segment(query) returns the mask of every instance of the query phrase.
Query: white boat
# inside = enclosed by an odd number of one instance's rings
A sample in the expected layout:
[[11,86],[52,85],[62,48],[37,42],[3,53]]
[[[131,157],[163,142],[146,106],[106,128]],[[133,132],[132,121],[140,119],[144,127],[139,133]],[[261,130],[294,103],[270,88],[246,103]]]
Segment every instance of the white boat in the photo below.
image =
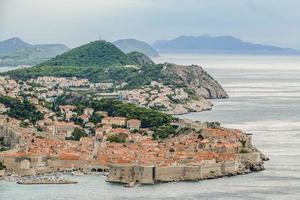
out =
[[71,175],[78,176],[84,175],[83,174],[83,172],[79,171],[75,171],[71,172]]

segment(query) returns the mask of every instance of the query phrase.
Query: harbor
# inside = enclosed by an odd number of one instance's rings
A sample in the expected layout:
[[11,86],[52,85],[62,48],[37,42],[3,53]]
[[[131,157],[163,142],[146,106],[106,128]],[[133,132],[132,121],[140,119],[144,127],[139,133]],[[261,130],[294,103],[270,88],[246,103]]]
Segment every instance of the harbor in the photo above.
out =
[[76,184],[79,182],[68,178],[65,178],[69,175],[61,174],[42,175],[40,176],[29,176],[23,177],[13,174],[2,179],[9,182],[14,182],[18,184],[24,185],[28,185],[47,184]]
[[70,180],[62,179],[51,179],[45,178],[43,179],[32,180],[30,179],[17,181],[16,183],[19,184],[27,185],[38,184],[76,184],[79,182]]

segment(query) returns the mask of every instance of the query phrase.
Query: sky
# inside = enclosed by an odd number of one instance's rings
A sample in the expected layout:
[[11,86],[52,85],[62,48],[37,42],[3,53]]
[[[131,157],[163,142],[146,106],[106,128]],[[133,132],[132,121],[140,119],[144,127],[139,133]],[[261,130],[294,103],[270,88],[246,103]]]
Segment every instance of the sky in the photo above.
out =
[[134,38],[151,43],[157,40],[172,39],[182,35],[192,35],[196,36],[208,34],[215,36],[222,35],[231,35],[250,42],[300,49],[300,0],[295,0],[0,0],[0,41],[17,36],[30,43],[62,43],[74,47],[98,39],[100,34],[102,39],[109,41],[127,38]]

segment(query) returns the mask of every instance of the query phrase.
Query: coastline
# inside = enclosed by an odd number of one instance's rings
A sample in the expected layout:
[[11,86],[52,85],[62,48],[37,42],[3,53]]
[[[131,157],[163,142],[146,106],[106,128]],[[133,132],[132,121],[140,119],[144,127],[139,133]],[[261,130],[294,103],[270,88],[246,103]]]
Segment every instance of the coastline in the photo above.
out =
[[[38,178],[34,176],[30,176],[18,177],[13,176],[10,178],[11,176],[6,176],[0,177],[0,181],[15,182],[16,184],[25,185],[51,185],[55,184],[59,185],[70,184],[76,184],[81,182],[80,179],[76,178],[75,180],[71,180],[73,176],[72,173],[56,173],[58,172],[54,173],[57,177],[57,178],[60,177],[60,180],[50,180],[48,176],[52,176],[53,173],[47,173],[40,175],[40,179],[36,180],[33,180]],[[212,175],[205,177],[197,179],[188,179],[184,177],[179,178],[175,180],[169,181],[156,181],[151,184],[142,184],[145,185],[152,185],[169,183],[176,182],[196,182],[214,179],[218,179],[228,177],[239,176],[253,173],[257,173],[261,171],[265,170],[263,163],[258,163],[251,166],[254,166],[250,169],[245,169],[235,172],[228,173],[219,175]],[[104,174],[84,173],[75,177],[88,176],[98,177],[100,176],[104,177],[108,176]],[[133,183],[127,182],[129,183],[120,183],[125,187],[130,187],[128,188],[134,187],[140,185],[137,181],[137,183]],[[117,182],[106,180],[104,181],[112,183],[119,183],[121,182]]]
[[[1,180],[0,191],[5,199],[12,199],[12,192],[18,200],[23,197],[27,200],[37,200],[43,198],[47,198],[52,192],[54,198],[61,198],[86,199],[86,194],[81,192],[82,190],[89,191],[89,197],[94,200],[111,198],[118,199],[124,198],[137,200],[142,198],[149,199],[161,199],[165,198],[174,199],[184,199],[188,197],[191,199],[207,198],[208,199],[245,199],[249,200],[257,198],[263,199],[267,197],[273,199],[283,199],[287,196],[291,199],[296,199],[299,195],[299,181],[298,183],[299,172],[298,168],[299,164],[298,155],[299,149],[297,133],[299,132],[299,102],[297,99],[299,92],[297,89],[299,84],[299,68],[293,67],[295,64],[282,65],[284,63],[277,60],[271,62],[269,66],[276,66],[276,72],[270,71],[262,76],[262,70],[257,70],[257,68],[262,66],[258,63],[253,70],[249,69],[252,74],[257,74],[262,77],[258,80],[242,71],[225,69],[219,70],[212,69],[212,71],[232,96],[224,103],[217,103],[216,100],[211,101],[215,104],[214,109],[209,112],[190,113],[187,117],[194,120],[209,121],[213,120],[222,122],[226,127],[240,128],[246,131],[254,134],[253,138],[255,145],[270,157],[271,161],[265,163],[266,170],[255,172],[248,174],[203,181],[188,181],[174,182],[163,184],[157,184],[149,186],[139,186],[129,189],[124,188],[118,184],[110,184],[105,181],[106,177],[93,175],[89,176],[73,177],[78,181],[78,185],[67,185],[70,189],[70,193],[66,194],[64,186],[58,185],[25,186],[26,190],[22,189],[24,186],[6,182]],[[281,108],[275,112],[280,112],[282,115],[274,115],[274,107]],[[40,193],[33,192],[39,186]],[[236,65],[240,66],[240,62],[237,64],[231,64],[232,68]],[[289,104],[281,100],[285,97]],[[279,65],[284,66],[278,71]],[[219,65],[224,64],[224,60],[221,61]],[[277,78],[271,80],[274,74]],[[284,89],[280,86],[285,83]],[[260,90],[265,92],[257,94]],[[235,77],[233,83],[231,77]],[[279,192],[284,189],[286,192]],[[286,89],[286,93],[281,92]],[[251,94],[248,93],[251,88]]]

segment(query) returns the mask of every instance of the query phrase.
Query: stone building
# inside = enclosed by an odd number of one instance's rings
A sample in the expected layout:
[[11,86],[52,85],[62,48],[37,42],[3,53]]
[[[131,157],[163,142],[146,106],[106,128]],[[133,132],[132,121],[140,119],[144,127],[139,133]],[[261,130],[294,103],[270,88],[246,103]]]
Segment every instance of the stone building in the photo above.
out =
[[58,135],[60,135],[64,137],[70,137],[76,126],[73,122],[61,122],[55,121],[57,122],[54,122],[53,134]]
[[137,182],[143,184],[153,184],[156,182],[168,182],[184,180],[198,180],[210,178],[214,178],[238,172],[239,168],[239,160],[234,160],[232,161],[227,161],[211,163],[206,163],[199,165],[187,165],[165,166],[159,166],[149,165],[149,166],[129,164],[108,164],[110,172],[106,180],[110,182],[129,183],[133,183]]
[[87,115],[91,116],[94,112],[94,109],[90,108],[85,108],[83,111],[84,114]]
[[141,121],[137,119],[131,119],[127,121],[127,127],[130,131],[139,130],[141,125]]
[[191,120],[185,119],[179,119],[179,128],[182,129],[192,129],[196,131],[197,132],[201,131],[203,128],[207,128],[207,123],[203,123],[198,121],[195,122]]
[[102,124],[107,125],[114,125],[121,126],[125,127],[126,125],[126,118],[124,117],[106,117],[102,119],[101,122]]
[[144,166],[140,165],[124,164],[109,164],[109,170],[110,172],[107,181],[112,182],[127,183],[138,182],[144,184],[154,184],[154,179],[155,175],[154,166]]
[[102,117],[108,117],[108,112],[104,111],[98,111],[94,113]]
[[26,153],[12,152],[6,152],[2,157],[3,163],[6,167],[6,170],[10,173],[15,173],[21,176],[34,175],[41,173],[49,172],[48,163],[48,155],[46,154],[38,153],[30,153],[24,154]]

